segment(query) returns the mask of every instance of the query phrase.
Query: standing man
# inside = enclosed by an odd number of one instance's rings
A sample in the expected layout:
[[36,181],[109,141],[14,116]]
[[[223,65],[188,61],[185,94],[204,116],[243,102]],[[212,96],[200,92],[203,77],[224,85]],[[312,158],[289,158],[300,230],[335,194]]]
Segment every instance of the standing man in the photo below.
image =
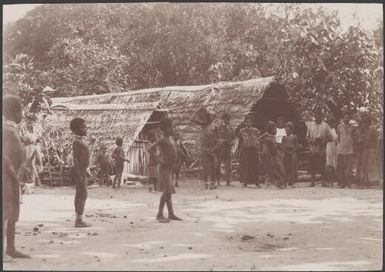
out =
[[338,157],[337,162],[338,176],[340,180],[341,186],[343,189],[347,186],[350,187],[351,183],[352,174],[353,152],[353,141],[354,129],[353,125],[349,123],[350,121],[350,115],[344,112],[342,122],[337,126],[338,146]]
[[15,243],[15,233],[16,223],[19,219],[20,205],[20,180],[17,174],[25,160],[25,152],[19,135],[17,129],[17,125],[21,123],[23,116],[22,102],[19,98],[15,96],[8,95],[3,97],[3,116],[4,120],[3,125],[3,166],[2,179],[3,215],[3,241],[6,241],[6,255],[7,255],[13,258],[29,258],[31,257],[16,250]]
[[331,131],[330,127],[327,123],[323,121],[323,115],[321,110],[317,110],[315,114],[315,122],[309,126],[306,138],[309,144],[310,152],[309,171],[311,175],[311,186],[314,187],[315,185],[315,177],[317,173],[321,173],[322,185],[324,188],[326,185],[324,178],[324,175],[326,163],[326,145],[328,140],[331,136]]
[[230,125],[230,121],[231,117],[227,112],[222,115],[223,124],[220,125],[218,129],[219,144],[218,155],[218,160],[219,164],[218,166],[219,170],[218,177],[218,186],[220,181],[220,167],[223,162],[225,169],[226,186],[230,186],[231,178],[231,151],[233,142],[235,137],[234,132]]
[[75,227],[78,228],[90,227],[91,225],[83,221],[83,214],[86,201],[88,195],[87,192],[87,177],[91,176],[89,168],[90,160],[90,150],[88,145],[84,139],[87,133],[87,128],[84,119],[80,118],[73,118],[70,123],[70,130],[74,133],[73,150],[73,161],[74,165],[72,174],[76,188],[75,198],[74,202],[76,215]]
[[[200,139],[201,163],[203,170],[203,176],[206,189],[216,189],[215,183],[217,176],[218,158],[217,160],[218,137],[218,130],[216,126],[212,123],[213,119],[211,115],[204,106],[198,110],[193,118],[193,121],[200,125],[202,128]],[[211,182],[209,186],[208,179],[209,175],[211,178]]]

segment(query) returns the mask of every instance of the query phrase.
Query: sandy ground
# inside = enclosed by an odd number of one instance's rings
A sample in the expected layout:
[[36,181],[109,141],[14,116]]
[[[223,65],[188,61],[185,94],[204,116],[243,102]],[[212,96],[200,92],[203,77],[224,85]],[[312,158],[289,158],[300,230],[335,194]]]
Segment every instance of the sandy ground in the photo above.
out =
[[32,259],[18,260],[3,265],[5,270],[135,270],[283,270],[382,270],[382,212],[382,189],[366,189],[310,188],[301,183],[299,188],[282,190],[272,189],[241,188],[237,181],[232,187],[223,186],[213,191],[206,191],[198,181],[185,181],[173,197],[176,214],[186,220],[182,222],[158,223],[155,219],[160,193],[150,192],[140,186],[126,186],[119,190],[95,187],[89,189],[89,198],[86,205],[86,220],[94,225],[87,229],[74,229],[73,188],[35,189],[32,194],[24,196],[20,221],[17,226],[17,245],[19,249],[32,255]]

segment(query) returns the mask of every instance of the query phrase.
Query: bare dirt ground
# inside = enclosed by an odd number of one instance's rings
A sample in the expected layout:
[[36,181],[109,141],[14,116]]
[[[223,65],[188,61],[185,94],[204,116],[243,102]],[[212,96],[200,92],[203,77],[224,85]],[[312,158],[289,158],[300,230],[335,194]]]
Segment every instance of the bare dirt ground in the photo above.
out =
[[89,189],[89,198],[86,205],[86,220],[94,225],[87,229],[74,229],[73,188],[35,189],[32,194],[23,196],[20,221],[17,226],[16,242],[19,249],[32,255],[32,259],[18,260],[3,265],[5,270],[166,270],[311,270],[382,270],[383,199],[381,189],[367,189],[311,188],[299,183],[300,188],[280,190],[272,189],[241,188],[237,181],[230,187],[222,186],[216,190],[204,190],[202,184],[197,181],[182,181],[182,186],[173,197],[176,214],[184,218],[184,222],[158,223],[155,219],[160,193],[150,192],[140,186],[125,186],[119,190],[95,187]]

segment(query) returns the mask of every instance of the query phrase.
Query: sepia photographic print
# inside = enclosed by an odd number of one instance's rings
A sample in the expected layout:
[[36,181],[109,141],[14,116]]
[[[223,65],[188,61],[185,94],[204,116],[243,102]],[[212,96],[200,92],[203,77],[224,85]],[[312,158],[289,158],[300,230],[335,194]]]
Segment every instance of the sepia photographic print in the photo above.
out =
[[213,3],[173,2],[141,3],[122,3],[3,4],[2,189],[3,270],[54,271],[356,271],[383,270],[383,3]]

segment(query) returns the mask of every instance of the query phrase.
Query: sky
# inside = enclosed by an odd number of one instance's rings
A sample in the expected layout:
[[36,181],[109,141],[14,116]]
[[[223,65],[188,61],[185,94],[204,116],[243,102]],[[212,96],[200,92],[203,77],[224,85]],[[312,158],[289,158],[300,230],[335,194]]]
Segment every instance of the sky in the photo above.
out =
[[[345,29],[351,25],[355,25],[354,13],[360,21],[360,22],[363,27],[368,30],[373,30],[377,26],[377,22],[379,19],[383,20],[382,5],[380,4],[368,4],[360,3],[356,4],[346,3],[334,3],[322,4],[318,3],[316,4],[302,4],[305,6],[314,7],[323,6],[333,10],[337,10],[339,12],[341,19],[342,28]],[[30,10],[41,4],[15,4],[13,5],[3,5],[3,24],[16,21],[21,18]]]

